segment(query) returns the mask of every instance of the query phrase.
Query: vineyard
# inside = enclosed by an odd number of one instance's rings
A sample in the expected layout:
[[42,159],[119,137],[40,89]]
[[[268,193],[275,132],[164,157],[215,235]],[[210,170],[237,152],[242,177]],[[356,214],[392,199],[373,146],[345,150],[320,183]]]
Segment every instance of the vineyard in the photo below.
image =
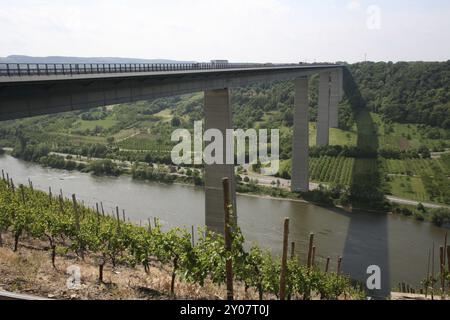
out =
[[344,185],[350,185],[352,180],[352,172],[355,160],[353,158],[339,157],[335,157],[323,156],[319,158],[310,158],[310,176],[313,181],[316,181],[332,183]]
[[173,146],[170,144],[170,140],[167,142],[162,139],[156,139],[148,134],[140,134],[124,140],[116,144],[122,149],[129,150],[135,150],[140,151],[142,150],[156,152],[170,152]]
[[418,176],[434,176],[436,172],[440,175],[450,175],[450,164],[447,158],[441,158],[437,159],[412,159],[400,160],[386,159],[384,160],[388,174],[396,174]]
[[[103,284],[103,270],[106,264],[113,266],[126,265],[130,267],[142,266],[147,273],[152,263],[157,262],[164,266],[169,266],[168,272],[171,278],[170,296],[176,296],[174,283],[177,277],[185,282],[203,286],[207,280],[218,286],[226,282],[226,263],[231,259],[233,266],[234,281],[257,293],[260,299],[268,299],[278,298],[280,293],[280,273],[283,268],[278,258],[274,258],[269,252],[253,245],[248,251],[244,249],[245,240],[238,226],[231,224],[231,249],[227,250],[224,237],[205,230],[198,230],[198,240],[194,243],[193,234],[183,229],[173,229],[165,232],[157,219],[145,226],[138,226],[126,220],[125,213],[121,215],[117,207],[116,216],[108,216],[98,208],[92,209],[80,204],[75,195],[69,200],[60,195],[34,190],[31,182],[29,187],[15,186],[13,181],[7,177],[0,180],[0,235],[11,235],[13,251],[21,250],[21,240],[34,239],[47,242],[46,248],[50,254],[50,259],[56,273],[59,255],[75,254],[82,261],[88,256],[98,261],[98,282]],[[328,270],[329,259],[324,273],[314,261],[314,256],[308,256],[308,266],[301,265],[293,253],[287,264],[287,270],[284,276],[287,297],[294,299],[354,299],[363,298],[364,294],[351,283],[350,279],[340,275],[339,267],[336,273]]]
[[450,204],[450,185],[449,181],[450,171],[450,155],[445,155],[436,159],[409,159],[401,160],[383,159],[382,163],[385,173],[389,175],[388,180],[391,187],[391,193],[396,196],[404,197],[420,201],[432,201],[441,203]]

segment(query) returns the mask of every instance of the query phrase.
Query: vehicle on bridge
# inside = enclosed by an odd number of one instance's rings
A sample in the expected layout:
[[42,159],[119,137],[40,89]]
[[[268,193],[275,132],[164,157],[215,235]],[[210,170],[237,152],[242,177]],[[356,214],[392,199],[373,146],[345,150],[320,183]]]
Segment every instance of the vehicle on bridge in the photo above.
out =
[[229,64],[229,61],[227,60],[212,60],[210,61],[212,65],[225,65]]

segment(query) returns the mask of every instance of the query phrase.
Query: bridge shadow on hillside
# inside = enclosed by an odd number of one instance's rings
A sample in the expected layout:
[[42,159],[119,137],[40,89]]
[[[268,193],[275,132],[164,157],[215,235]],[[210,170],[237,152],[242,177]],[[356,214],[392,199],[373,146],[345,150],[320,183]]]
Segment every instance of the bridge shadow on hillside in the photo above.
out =
[[369,291],[371,296],[381,298],[389,296],[391,289],[390,279],[388,225],[387,215],[370,210],[383,210],[384,196],[381,190],[382,178],[378,166],[376,155],[379,145],[376,127],[356,84],[349,70],[344,71],[344,90],[352,108],[356,123],[358,136],[357,145],[360,150],[364,152],[364,157],[358,157],[355,161],[353,168],[351,192],[352,213],[348,213],[338,209],[339,213],[347,216],[350,220],[343,252],[343,273],[351,274],[354,279],[362,281],[365,286],[368,277],[367,268],[372,265],[380,266],[381,272],[381,289]]

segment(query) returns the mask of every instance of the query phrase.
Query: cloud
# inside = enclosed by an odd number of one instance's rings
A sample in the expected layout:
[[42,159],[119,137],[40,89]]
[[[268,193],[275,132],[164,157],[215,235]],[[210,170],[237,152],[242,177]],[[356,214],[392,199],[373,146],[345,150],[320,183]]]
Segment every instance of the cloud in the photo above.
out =
[[361,4],[359,0],[354,0],[350,1],[347,5],[347,9],[351,11],[359,11],[361,8]]
[[[21,54],[42,56],[53,55],[88,56],[111,56],[145,58],[161,58],[204,61],[221,58],[234,61],[275,62],[361,60],[366,52],[374,59],[388,59],[392,60],[413,58],[434,59],[448,58],[450,43],[443,41],[435,42],[426,53],[416,45],[422,42],[431,43],[430,35],[448,38],[450,23],[447,18],[450,13],[448,6],[436,12],[420,10],[410,4],[402,13],[392,9],[390,2],[383,2],[383,28],[376,33],[370,33],[366,26],[367,15],[360,1],[343,2],[339,7],[336,0],[318,1],[273,0],[70,0],[63,1],[42,0],[0,0],[0,55]],[[405,31],[401,26],[413,23],[412,27]],[[421,24],[416,23],[412,16],[419,16]]]

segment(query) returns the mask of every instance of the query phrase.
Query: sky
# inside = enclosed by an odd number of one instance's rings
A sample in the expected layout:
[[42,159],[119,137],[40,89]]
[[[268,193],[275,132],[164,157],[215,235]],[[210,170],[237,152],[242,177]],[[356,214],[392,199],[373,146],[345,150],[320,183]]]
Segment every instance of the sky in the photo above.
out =
[[37,56],[116,57],[208,61],[212,59],[226,59],[232,62],[328,62],[343,61],[354,62],[366,60],[375,61],[444,61],[450,59],[450,1],[446,0],[319,0],[80,0],[0,0],[0,57],[15,54]]

